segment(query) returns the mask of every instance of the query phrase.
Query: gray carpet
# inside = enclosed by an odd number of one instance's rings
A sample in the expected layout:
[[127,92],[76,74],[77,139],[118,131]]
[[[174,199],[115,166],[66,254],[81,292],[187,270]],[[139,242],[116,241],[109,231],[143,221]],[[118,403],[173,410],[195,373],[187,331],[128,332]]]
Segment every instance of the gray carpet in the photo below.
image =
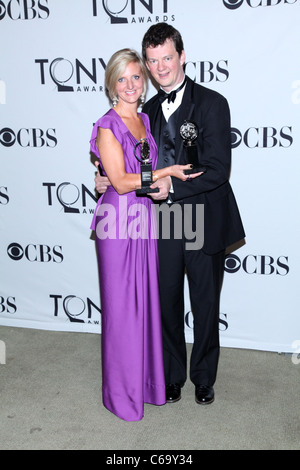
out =
[[[53,332],[0,326],[0,339],[6,343],[6,364],[0,364],[0,450],[177,450],[295,450],[300,448],[300,365],[295,365],[290,356],[258,351],[222,348],[218,377],[215,387],[216,398],[214,404],[203,406],[195,404],[193,385],[188,381],[183,389],[182,398],[178,403],[158,407],[145,404],[143,421],[128,423],[117,418],[103,407],[101,399],[101,363],[100,348],[101,336],[92,334]],[[187,345],[190,356],[191,345]]]

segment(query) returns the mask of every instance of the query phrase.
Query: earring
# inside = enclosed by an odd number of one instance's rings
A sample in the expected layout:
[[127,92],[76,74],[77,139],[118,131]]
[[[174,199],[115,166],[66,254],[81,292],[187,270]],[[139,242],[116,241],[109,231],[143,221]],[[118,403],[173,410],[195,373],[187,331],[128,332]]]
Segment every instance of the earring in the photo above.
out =
[[144,93],[140,96],[140,101],[142,105],[145,101],[145,97]]
[[115,107],[117,104],[119,100],[118,97],[114,97],[112,100],[113,107]]

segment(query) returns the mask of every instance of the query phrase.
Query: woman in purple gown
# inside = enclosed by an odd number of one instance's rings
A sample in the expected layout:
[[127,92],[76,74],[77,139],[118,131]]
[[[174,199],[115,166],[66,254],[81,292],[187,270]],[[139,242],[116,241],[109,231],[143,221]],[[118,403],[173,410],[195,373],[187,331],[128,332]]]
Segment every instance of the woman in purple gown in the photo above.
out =
[[[148,116],[137,111],[140,104],[144,99],[147,82],[147,73],[141,58],[134,50],[124,49],[115,53],[107,64],[105,82],[108,95],[114,106],[94,124],[91,139],[91,150],[99,159],[101,169],[109,179],[111,184],[98,201],[92,226],[95,231],[99,270],[102,318],[102,394],[104,406],[118,417],[127,421],[137,421],[143,419],[144,403],[160,405],[166,402],[163,363],[159,293],[156,221],[153,203],[150,197],[138,197],[135,190],[141,188],[140,163],[135,157],[135,145],[142,139],[147,139],[149,145],[153,168],[155,168],[157,160],[157,147],[150,131]],[[170,167],[153,171],[153,181],[168,176],[175,176],[183,180],[188,179],[183,170],[190,167],[175,165]]]

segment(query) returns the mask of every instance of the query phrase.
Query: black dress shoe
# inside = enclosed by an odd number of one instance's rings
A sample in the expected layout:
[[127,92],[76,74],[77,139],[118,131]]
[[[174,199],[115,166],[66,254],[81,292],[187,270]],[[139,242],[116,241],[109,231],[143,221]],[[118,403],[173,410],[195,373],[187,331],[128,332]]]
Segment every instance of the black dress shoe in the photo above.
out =
[[214,400],[214,391],[213,387],[205,385],[196,385],[195,388],[195,399],[198,404],[204,404],[204,405],[212,403]]
[[173,384],[168,384],[166,387],[166,402],[169,403],[173,403],[179,401],[181,397],[181,386],[177,383]]

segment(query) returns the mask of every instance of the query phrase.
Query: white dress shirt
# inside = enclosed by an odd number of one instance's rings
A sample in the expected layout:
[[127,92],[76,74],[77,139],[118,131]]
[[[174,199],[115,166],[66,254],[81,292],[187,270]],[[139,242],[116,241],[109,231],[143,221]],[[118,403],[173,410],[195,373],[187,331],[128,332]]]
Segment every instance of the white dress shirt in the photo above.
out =
[[[185,85],[179,92],[177,92],[175,101],[173,102],[168,103],[166,99],[162,104],[162,110],[165,118],[167,122],[172,114],[173,114],[180,105],[182,101],[183,94],[185,89]],[[185,78],[184,78],[181,83],[176,85],[177,86],[173,89],[177,89],[183,82]],[[172,91],[174,90],[170,90],[170,92]]]

